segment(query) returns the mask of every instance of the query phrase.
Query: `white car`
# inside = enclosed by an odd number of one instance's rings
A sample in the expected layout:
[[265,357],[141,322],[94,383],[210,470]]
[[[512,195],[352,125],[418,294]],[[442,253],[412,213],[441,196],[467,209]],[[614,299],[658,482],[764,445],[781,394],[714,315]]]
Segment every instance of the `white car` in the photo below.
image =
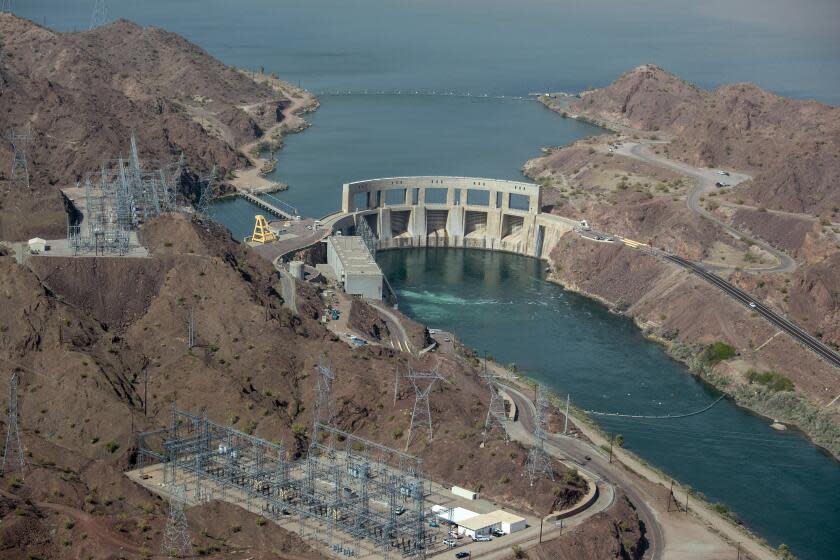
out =
[[487,535],[476,535],[473,537],[473,541],[478,542],[485,542],[492,541],[492,537],[491,537]]
[[451,548],[457,546],[457,542],[453,539],[449,538],[451,539],[445,539],[443,542],[444,545]]
[[751,302],[753,301],[749,302],[749,307],[754,308],[756,308],[756,306],[755,302]]
[[718,170],[717,173],[718,175],[725,176],[729,176],[729,173],[725,171],[721,170]]

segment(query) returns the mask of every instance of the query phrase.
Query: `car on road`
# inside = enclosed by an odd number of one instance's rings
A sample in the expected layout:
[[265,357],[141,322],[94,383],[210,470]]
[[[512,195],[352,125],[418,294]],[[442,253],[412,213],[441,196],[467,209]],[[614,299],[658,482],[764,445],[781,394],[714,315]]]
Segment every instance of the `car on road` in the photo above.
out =
[[756,306],[755,302],[750,301],[748,305],[752,308],[756,308]]
[[451,342],[451,338],[447,336],[447,337],[444,338],[444,341],[447,342]]
[[591,456],[587,455],[584,456],[586,457],[584,457],[586,461],[590,461],[591,460]]
[[443,540],[443,544],[448,547],[452,548],[457,546],[457,542],[453,539],[449,538],[451,539],[447,539]]
[[718,169],[717,174],[723,176],[728,176],[730,175],[729,172],[723,170],[719,170]]
[[455,554],[455,558],[460,559],[471,557],[471,553],[468,551],[462,551]]

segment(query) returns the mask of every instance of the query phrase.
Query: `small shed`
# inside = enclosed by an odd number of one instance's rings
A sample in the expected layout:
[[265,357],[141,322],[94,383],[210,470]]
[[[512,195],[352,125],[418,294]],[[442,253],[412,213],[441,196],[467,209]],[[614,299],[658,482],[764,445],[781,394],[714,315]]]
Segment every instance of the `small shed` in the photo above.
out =
[[46,249],[46,240],[37,237],[29,240],[28,243],[29,250],[31,254],[43,253]]

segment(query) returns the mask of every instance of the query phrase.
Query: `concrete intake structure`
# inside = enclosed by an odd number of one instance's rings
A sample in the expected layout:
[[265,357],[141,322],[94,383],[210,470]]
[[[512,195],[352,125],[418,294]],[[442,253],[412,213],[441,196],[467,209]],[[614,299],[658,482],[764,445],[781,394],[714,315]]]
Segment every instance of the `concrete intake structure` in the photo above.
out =
[[579,224],[567,218],[541,213],[540,186],[529,183],[495,179],[437,176],[418,176],[375,179],[343,184],[342,210],[323,219],[323,225],[346,235],[355,233],[358,220],[365,220],[375,235],[377,249],[430,246],[475,248],[510,252],[541,258],[557,243],[563,234],[574,229]]

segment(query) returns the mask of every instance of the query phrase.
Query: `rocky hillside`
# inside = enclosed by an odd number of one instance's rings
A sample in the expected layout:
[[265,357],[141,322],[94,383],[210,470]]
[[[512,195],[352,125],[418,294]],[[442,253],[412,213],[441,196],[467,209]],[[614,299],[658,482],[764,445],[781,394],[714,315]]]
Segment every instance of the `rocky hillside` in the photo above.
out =
[[840,192],[836,187],[840,178],[840,108],[811,101],[796,100],[780,97],[751,84],[734,84],[707,91],[694,86],[654,65],[643,65],[623,75],[608,87],[584,93],[569,105],[568,112],[591,119],[654,132],[673,138],[666,151],[671,156],[699,166],[727,166],[753,173],[754,179],[748,187],[739,189],[737,196],[756,206],[823,216],[836,214],[840,205]]
[[[0,257],[0,283],[5,304],[0,339],[0,362],[6,372],[19,369],[22,438],[29,466],[24,478],[15,472],[0,481],[3,546],[43,558],[74,556],[114,557],[120,547],[130,551],[157,550],[166,512],[166,504],[121,475],[136,459],[134,432],[166,426],[171,406],[207,413],[208,417],[273,441],[283,440],[296,456],[306,452],[316,396],[314,367],[325,354],[336,374],[333,397],[337,426],[395,447],[404,447],[414,394],[403,385],[394,406],[394,368],[405,366],[405,357],[381,347],[351,348],[317,322],[323,307],[316,292],[301,285],[297,300],[299,316],[284,309],[276,287],[279,280],[270,264],[236,242],[220,226],[179,215],[166,215],[144,226],[140,236],[152,255],[145,259],[31,257],[23,267],[11,257]],[[586,490],[586,483],[557,464],[559,484],[543,481],[532,489],[520,475],[528,452],[520,446],[492,437],[485,448],[479,447],[488,394],[479,377],[477,360],[467,357],[443,361],[441,371],[450,380],[434,390],[431,401],[436,433],[431,445],[421,436],[412,442],[410,450],[426,458],[425,468],[434,479],[471,487],[527,510],[542,511],[572,502]],[[197,546],[217,550],[216,558],[264,557],[275,548],[290,557],[304,557],[311,553],[291,536],[265,536],[254,518],[212,503],[189,514]],[[197,345],[187,348],[186,316],[193,309]],[[148,402],[144,403],[144,370],[149,372]],[[8,373],[0,377],[0,391],[7,392]],[[418,368],[434,366],[431,362],[413,364]]]
[[[45,237],[64,235],[63,203],[57,189],[80,181],[86,172],[97,170],[105,159],[128,154],[130,134],[135,133],[143,160],[171,162],[183,154],[190,169],[204,173],[216,164],[222,177],[248,161],[235,148],[260,136],[265,128],[282,118],[282,108],[290,102],[267,84],[262,84],[227,66],[179,36],[154,28],[145,28],[122,20],[94,30],[77,33],[58,33],[5,12],[0,15],[0,111],[4,116],[3,129],[31,127],[32,141],[28,156],[32,183],[32,193],[6,193],[5,181],[10,171],[7,163],[0,166],[0,238],[17,240],[36,234]],[[0,161],[11,162],[10,145],[0,142]]]

